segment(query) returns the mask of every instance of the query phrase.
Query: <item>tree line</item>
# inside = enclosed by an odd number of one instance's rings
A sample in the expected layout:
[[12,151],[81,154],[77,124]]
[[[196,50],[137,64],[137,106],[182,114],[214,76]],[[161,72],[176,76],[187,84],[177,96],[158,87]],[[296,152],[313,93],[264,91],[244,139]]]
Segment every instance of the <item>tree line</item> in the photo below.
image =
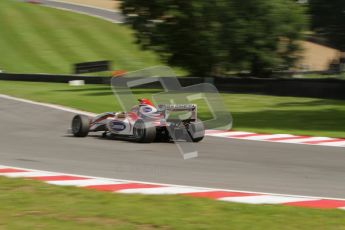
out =
[[[126,20],[134,29],[137,41],[144,49],[155,50],[167,64],[181,67],[189,71],[193,76],[200,76],[221,75],[234,72],[248,72],[256,76],[269,76],[274,70],[286,70],[292,67],[299,58],[300,54],[300,42],[304,37],[305,32],[309,30],[310,26],[326,36],[336,44],[341,47],[342,42],[338,35],[340,31],[344,32],[344,21],[338,21],[338,17],[345,17],[338,10],[344,5],[345,0],[312,0],[307,4],[301,4],[293,0],[216,0],[212,1],[196,0],[152,0],[148,1],[136,0],[122,0],[122,10],[126,16]],[[327,5],[331,2],[338,7],[336,16],[329,14],[336,8],[332,9]],[[332,23],[332,27],[328,27],[328,23]]]
[[332,46],[344,52],[345,52],[345,0],[326,0],[328,1],[320,0],[310,0],[309,4],[310,6],[310,12],[312,19],[312,29],[317,35],[327,39],[328,43]]

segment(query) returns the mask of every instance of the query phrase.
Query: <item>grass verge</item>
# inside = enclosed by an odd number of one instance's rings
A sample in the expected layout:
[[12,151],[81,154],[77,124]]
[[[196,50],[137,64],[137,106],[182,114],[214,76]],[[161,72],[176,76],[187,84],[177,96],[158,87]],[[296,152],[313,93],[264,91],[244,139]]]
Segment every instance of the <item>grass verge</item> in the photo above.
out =
[[[345,137],[345,101],[307,98],[267,96],[261,95],[237,94],[224,94],[222,96],[227,107],[232,114],[234,119],[234,124],[233,128],[237,130],[250,131],[262,133],[288,133],[300,135],[339,137]],[[113,94],[109,86],[101,85],[89,85],[78,87],[71,87],[67,84],[0,81],[0,93],[29,99],[44,102],[58,104],[96,113],[100,113],[106,111],[117,111],[121,110],[120,106]],[[134,91],[138,97],[145,97],[150,98],[151,94],[159,91],[147,89],[139,89]],[[199,110],[201,117],[206,117],[209,112],[205,103],[200,101],[199,106]]]
[[104,192],[100,192],[71,187],[61,187],[49,185],[39,182],[20,179],[11,179],[0,177],[0,228],[9,229],[118,229],[283,229],[345,229],[345,212],[340,210],[324,210],[268,205],[251,205],[213,201],[207,199],[178,196],[151,196],[115,194]]
[[121,69],[129,71],[160,64],[159,57],[152,52],[141,50],[139,46],[135,44],[134,32],[130,29],[123,25],[115,24],[96,18],[85,15],[50,8],[35,4],[29,4],[21,1],[5,0],[0,0],[0,26],[1,30],[0,43],[0,69],[7,72],[28,73],[49,73],[64,74],[71,73],[73,63],[102,60],[112,60],[114,69]]

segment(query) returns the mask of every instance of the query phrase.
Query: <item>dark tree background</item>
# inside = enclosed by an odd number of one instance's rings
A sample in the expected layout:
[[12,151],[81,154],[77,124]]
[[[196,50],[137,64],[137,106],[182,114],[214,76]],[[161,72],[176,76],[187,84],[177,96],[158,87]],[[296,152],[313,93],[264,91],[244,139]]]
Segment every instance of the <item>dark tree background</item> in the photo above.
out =
[[345,52],[345,0],[310,0],[309,2],[312,19],[312,24],[313,30],[317,32],[318,34],[327,38],[331,45]]
[[122,9],[127,17],[127,21],[136,31],[137,40],[144,48],[153,50],[159,53],[164,61],[171,65],[183,67],[195,76],[205,76],[221,74],[231,71],[237,71],[246,70],[257,76],[267,76],[272,70],[280,68],[286,69],[292,66],[298,57],[297,52],[299,48],[297,41],[301,39],[307,23],[304,7],[291,0],[216,0],[212,1],[198,0],[152,0],[148,1],[136,0],[123,0]]

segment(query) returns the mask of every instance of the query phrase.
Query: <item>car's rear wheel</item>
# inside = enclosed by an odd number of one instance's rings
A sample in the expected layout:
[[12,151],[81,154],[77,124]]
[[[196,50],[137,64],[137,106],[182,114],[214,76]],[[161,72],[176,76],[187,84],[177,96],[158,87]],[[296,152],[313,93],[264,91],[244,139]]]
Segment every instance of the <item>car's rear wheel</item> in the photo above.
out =
[[72,132],[75,137],[85,137],[88,135],[90,126],[90,120],[88,116],[82,115],[75,115],[72,121]]
[[137,120],[134,125],[133,130],[133,134],[135,138],[135,141],[142,143],[150,143],[154,141],[156,137],[156,127],[148,125],[148,123],[146,123],[142,120]]
[[190,137],[193,142],[199,142],[204,139],[205,133],[205,128],[202,121],[200,120],[196,120],[198,121],[192,122],[190,123],[187,130]]

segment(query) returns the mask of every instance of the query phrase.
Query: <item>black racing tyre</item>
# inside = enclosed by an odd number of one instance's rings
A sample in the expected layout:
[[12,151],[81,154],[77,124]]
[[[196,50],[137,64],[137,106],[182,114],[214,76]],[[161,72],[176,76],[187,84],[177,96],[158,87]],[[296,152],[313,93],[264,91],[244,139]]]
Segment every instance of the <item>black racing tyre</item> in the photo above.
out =
[[205,133],[205,128],[202,121],[200,120],[196,120],[198,121],[192,122],[190,123],[187,130],[190,137],[193,142],[199,142],[204,139]]
[[72,127],[72,132],[75,137],[85,137],[88,135],[90,126],[90,120],[88,116],[82,115],[75,115],[72,121],[71,129]]
[[140,119],[136,121],[133,128],[133,133],[136,142],[145,143],[150,143],[154,141],[156,137],[156,127],[152,126],[148,126],[143,120]]

